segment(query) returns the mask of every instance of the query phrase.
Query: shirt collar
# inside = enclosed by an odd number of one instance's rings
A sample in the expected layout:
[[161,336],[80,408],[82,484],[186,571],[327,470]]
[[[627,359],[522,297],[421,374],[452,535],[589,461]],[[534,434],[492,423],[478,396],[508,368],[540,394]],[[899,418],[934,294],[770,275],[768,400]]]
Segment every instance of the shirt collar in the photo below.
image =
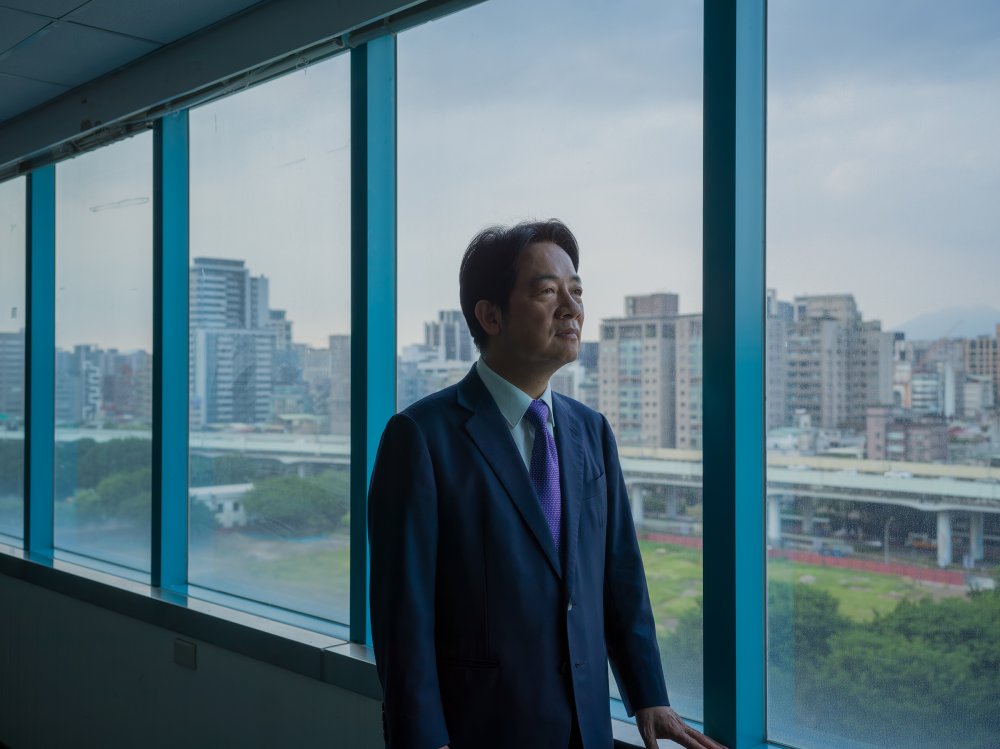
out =
[[[487,389],[490,393],[508,424],[510,429],[514,429],[519,423],[533,401],[532,397],[511,383],[495,372],[485,362],[481,356],[476,363],[476,370]],[[544,401],[548,407],[549,413],[549,424],[554,429],[554,416],[551,386],[547,385],[540,399]]]

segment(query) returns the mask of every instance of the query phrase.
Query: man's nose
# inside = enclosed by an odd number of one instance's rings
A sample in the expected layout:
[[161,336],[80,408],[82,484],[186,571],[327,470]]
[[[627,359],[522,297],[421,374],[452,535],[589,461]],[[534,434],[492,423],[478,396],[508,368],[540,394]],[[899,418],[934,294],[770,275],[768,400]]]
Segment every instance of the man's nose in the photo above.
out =
[[559,311],[562,317],[572,318],[579,317],[582,313],[583,307],[581,302],[576,299],[573,294],[565,294]]

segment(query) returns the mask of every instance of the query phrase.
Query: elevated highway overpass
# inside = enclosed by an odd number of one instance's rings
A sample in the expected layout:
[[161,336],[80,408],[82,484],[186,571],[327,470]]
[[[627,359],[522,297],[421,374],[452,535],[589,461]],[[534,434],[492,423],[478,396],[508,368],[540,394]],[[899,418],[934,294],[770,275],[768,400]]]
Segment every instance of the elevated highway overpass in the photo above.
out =
[[[1000,468],[988,467],[767,454],[767,522],[769,542],[776,544],[781,540],[781,506],[795,500],[837,500],[907,507],[937,514],[937,548],[939,565],[951,563],[952,516],[956,513],[969,513],[970,551],[974,559],[983,559],[984,513],[1000,513]],[[349,439],[345,436],[223,432],[194,432],[189,436],[191,452],[213,458],[228,454],[274,459],[304,471],[316,464],[347,466],[350,461]],[[622,468],[633,502],[633,513],[639,523],[643,518],[643,499],[653,487],[661,486],[701,491],[703,471],[701,451],[621,447],[620,453]],[[61,428],[56,431],[57,442],[70,442],[86,438],[102,442],[125,438],[148,438],[150,433],[141,431]],[[0,439],[23,439],[23,432],[0,432]],[[676,502],[676,492],[672,492],[667,502]]]

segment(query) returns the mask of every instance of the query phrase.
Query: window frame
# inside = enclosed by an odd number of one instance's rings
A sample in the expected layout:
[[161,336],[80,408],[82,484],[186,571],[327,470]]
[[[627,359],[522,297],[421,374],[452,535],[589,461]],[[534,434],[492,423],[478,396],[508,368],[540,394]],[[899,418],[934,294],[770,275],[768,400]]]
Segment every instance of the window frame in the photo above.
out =
[[[378,699],[380,694],[369,644],[366,491],[383,425],[395,410],[396,270],[396,29],[386,28],[355,40],[351,55],[352,360],[351,477],[351,523],[350,622],[335,626],[274,608],[235,600],[208,601],[193,595],[187,584],[188,127],[185,107],[154,119],[154,284],[153,485],[151,575],[147,585],[57,559],[53,549],[55,165],[35,167],[26,180],[27,199],[25,492],[23,548],[0,537],[0,571]],[[733,749],[765,746],[764,535],[764,227],[766,104],[766,0],[705,0],[703,216],[704,381],[705,555],[705,647],[705,728]],[[472,3],[430,3],[421,20],[437,17]],[[635,728],[616,721],[616,735],[635,743]],[[622,718],[621,706],[612,704],[612,714]]]

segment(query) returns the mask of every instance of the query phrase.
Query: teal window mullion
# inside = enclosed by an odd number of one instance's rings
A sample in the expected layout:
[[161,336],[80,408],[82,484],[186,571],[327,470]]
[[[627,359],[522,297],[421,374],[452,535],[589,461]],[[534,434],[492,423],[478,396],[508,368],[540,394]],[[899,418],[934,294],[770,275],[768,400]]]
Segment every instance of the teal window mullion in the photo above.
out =
[[763,386],[764,368],[764,263],[766,52],[766,0],[705,0],[704,131],[704,491],[704,627],[705,725],[709,733],[733,749],[757,747],[765,740],[765,600]]
[[182,592],[187,582],[188,542],[188,381],[189,335],[188,331],[189,267],[189,137],[187,110],[165,116],[156,122],[154,130],[154,262],[153,297],[154,311],[153,439],[152,475],[153,485],[151,551],[151,584]]
[[28,554],[51,558],[54,544],[54,489],[55,349],[55,165],[38,168],[27,176],[27,241],[26,284],[28,317],[26,326],[25,375],[25,466],[24,547]]
[[395,409],[396,341],[396,36],[388,33],[351,50],[351,191],[352,239],[351,262],[352,283],[351,410],[351,480],[350,637],[353,642],[370,643],[368,607],[367,490],[382,430]]

